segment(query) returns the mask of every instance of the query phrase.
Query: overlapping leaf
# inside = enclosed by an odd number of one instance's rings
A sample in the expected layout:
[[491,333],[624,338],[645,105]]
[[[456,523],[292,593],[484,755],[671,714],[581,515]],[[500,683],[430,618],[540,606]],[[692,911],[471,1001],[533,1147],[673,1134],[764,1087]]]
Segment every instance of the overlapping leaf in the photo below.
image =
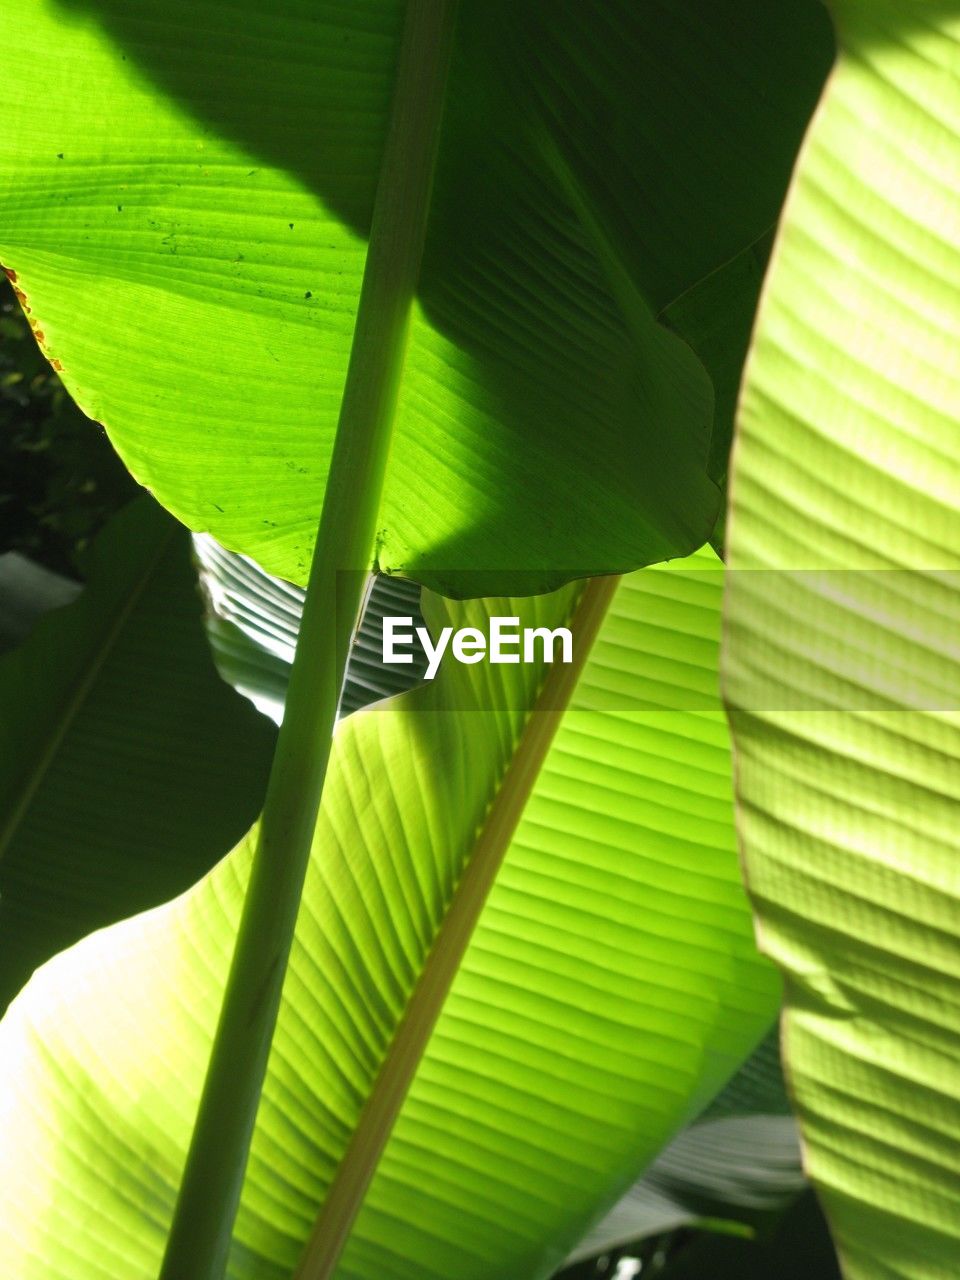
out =
[[[301,1255],[319,1206],[336,1204],[350,1178],[376,1169],[337,1272],[342,1279],[548,1276],[595,1218],[624,1191],[677,1127],[699,1112],[770,1023],[780,994],[771,972],[756,956],[734,854],[726,728],[715,697],[719,575],[714,558],[522,602],[513,612],[555,626],[568,616],[578,638],[605,599],[609,609],[574,690],[563,690],[569,669],[520,666],[449,666],[430,684],[340,721],[231,1258],[231,1277],[287,1277]],[[67,1273],[124,1280],[156,1270],[175,1193],[243,889],[248,853],[245,844],[192,892],[165,908],[98,934],[41,970],[0,1027],[0,1162],[10,1175],[0,1223],[3,1254],[24,1280]],[[378,1158],[379,1128],[368,1124],[418,1044],[409,1027],[426,1026],[441,1002],[442,1010],[384,1153]],[[432,599],[426,610],[432,625],[512,611],[503,600],[455,606]],[[538,771],[531,744],[556,731]],[[481,914],[461,964],[459,948],[476,910]]]
[[572,1251],[570,1263],[605,1253],[631,1242],[709,1221],[728,1229],[750,1231],[763,1226],[798,1197],[806,1185],[801,1165],[798,1137],[784,1088],[776,1030],[768,1036],[700,1116],[661,1152],[646,1173]]
[[[38,963],[93,929],[167,899],[190,885],[228,851],[259,811],[274,741],[272,727],[218,677],[207,647],[187,533],[145,496],[107,525],[89,556],[89,582],[73,602],[46,615],[23,643],[0,660],[0,1001],[4,1006]],[[26,574],[5,580],[4,607],[13,609],[24,582],[36,604],[36,573]],[[63,599],[70,584],[42,576],[45,600]]]
[[741,830],[762,945],[787,974],[786,1058],[803,1122],[810,1173],[822,1192],[849,1280],[948,1280],[960,1256],[960,848],[960,660],[960,455],[956,443],[960,412],[960,5],[836,0],[842,55],[806,144],[777,248],[746,381],[735,458],[729,546],[732,567],[726,648],[728,694],[735,715]]
[[[796,145],[831,53],[820,0],[710,0],[463,3],[423,273],[405,367],[377,548],[378,565],[465,592],[541,590],[572,575],[633,567],[694,549],[711,531],[719,495],[706,473],[714,400],[709,376],[683,340],[656,319],[672,302],[762,238],[776,218]],[[324,486],[353,326],[403,6],[399,0],[344,4],[291,0],[266,8],[249,0],[10,0],[3,15],[7,68],[0,92],[0,257],[16,275],[41,341],[82,407],[104,422],[128,465],[178,517],[290,579],[304,581]],[[97,292],[96,324],[74,307],[78,289]],[[487,574],[463,585],[459,571]]]
[[[702,1115],[667,1146],[647,1172],[576,1248],[568,1261],[590,1257],[628,1241],[716,1218],[756,1225],[791,1202],[805,1186],[795,1128],[784,1091],[776,1031],[766,1038]],[[221,672],[256,701],[281,712],[302,607],[303,592],[268,575],[254,563],[227,552],[206,536],[194,540],[214,614],[210,635]],[[342,713],[417,684],[424,670],[422,652],[410,666],[387,666],[382,661],[381,633],[384,614],[419,614],[419,588],[403,580],[380,577],[373,581],[350,656],[341,703]]]
[[[207,625],[214,656],[221,674],[260,708],[280,722],[302,614],[305,591],[268,574],[254,562],[224,550],[212,539],[201,534],[193,539],[201,570],[201,579],[211,604]],[[420,589],[414,582],[378,575],[371,577],[348,658],[340,700],[339,714],[348,714],[369,703],[412,688],[422,677],[427,664],[421,647],[411,647],[409,664],[386,665],[383,660],[382,631],[384,616],[410,617],[413,626],[424,625],[420,610]]]

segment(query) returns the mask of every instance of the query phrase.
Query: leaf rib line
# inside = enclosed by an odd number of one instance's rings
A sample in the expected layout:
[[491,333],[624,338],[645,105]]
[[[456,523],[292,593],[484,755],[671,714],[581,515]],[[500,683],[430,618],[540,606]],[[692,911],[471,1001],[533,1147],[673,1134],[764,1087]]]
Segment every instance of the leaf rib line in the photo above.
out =
[[579,597],[570,623],[578,638],[573,664],[554,666],[544,680],[463,871],[416,986],[386,1054],[377,1079],[319,1213],[294,1280],[330,1280],[334,1271],[478,920],[560,722],[620,580],[616,575],[590,581]]

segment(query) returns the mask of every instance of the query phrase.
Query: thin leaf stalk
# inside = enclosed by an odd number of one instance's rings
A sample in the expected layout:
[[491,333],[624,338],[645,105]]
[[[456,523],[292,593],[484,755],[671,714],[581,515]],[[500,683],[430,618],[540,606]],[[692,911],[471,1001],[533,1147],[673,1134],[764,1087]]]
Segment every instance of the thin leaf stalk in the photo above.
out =
[[223,1280],[315,828],[347,655],[375,545],[378,514],[407,339],[410,312],[420,268],[452,41],[456,0],[409,0],[400,47],[395,87],[350,358],[291,679],[226,990],[159,1280]]

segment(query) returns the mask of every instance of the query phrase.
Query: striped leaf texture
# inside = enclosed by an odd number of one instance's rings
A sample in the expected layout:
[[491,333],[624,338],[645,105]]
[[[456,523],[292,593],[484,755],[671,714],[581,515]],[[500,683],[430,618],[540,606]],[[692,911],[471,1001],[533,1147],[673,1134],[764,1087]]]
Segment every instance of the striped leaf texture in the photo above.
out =
[[[267,573],[253,560],[227,551],[208,535],[194,535],[194,546],[208,603],[207,630],[217,667],[225,679],[280,723],[305,599],[305,590]],[[413,648],[409,665],[384,664],[382,646],[384,616],[410,617],[413,626],[424,625],[420,609],[420,587],[411,581],[371,574],[348,658],[340,700],[339,715],[345,715],[373,702],[411,688],[423,677],[427,662],[421,647]]]
[[960,403],[960,5],[897,0],[835,0],[841,55],[804,147],[774,256],[744,389],[733,465],[725,667],[735,729],[740,831],[761,944],[786,975],[785,1059],[802,1122],[809,1171],[822,1196],[848,1280],[946,1280],[957,1275],[960,1246],[960,666],[960,454],[956,445]]
[[[703,1109],[767,1030],[780,1001],[776,973],[756,952],[736,861],[727,730],[716,690],[720,564],[706,551],[686,562],[522,601],[423,602],[429,625],[484,625],[491,614],[519,615],[527,625],[571,625],[573,666],[445,665],[434,681],[340,721],[229,1265],[233,1279],[337,1276],[342,1280],[529,1280],[555,1271],[586,1230],[621,1196],[674,1132]],[[9,1190],[0,1209],[0,1244],[14,1274],[32,1280],[68,1273],[94,1280],[135,1280],[158,1267],[202,1077],[248,867],[248,840],[191,892],[167,906],[97,934],[42,969],[0,1024],[0,1157]]]
[[[711,532],[720,496],[707,471],[715,396],[712,376],[685,340],[684,307],[663,323],[664,309],[763,238],[777,217],[797,144],[829,63],[831,40],[821,0],[645,0],[463,1],[418,297],[412,316],[376,548],[377,566],[458,595],[541,592],[574,576],[633,568],[696,549]],[[393,82],[403,0],[284,0],[265,9],[260,0],[7,0],[4,33],[9,65],[0,88],[0,250],[44,348],[83,411],[102,421],[129,468],[180,519],[292,581],[305,582],[329,464],[355,320]],[[96,290],[97,324],[76,307],[77,292]],[[760,274],[737,276],[752,304]],[[723,328],[727,302],[709,311]]]

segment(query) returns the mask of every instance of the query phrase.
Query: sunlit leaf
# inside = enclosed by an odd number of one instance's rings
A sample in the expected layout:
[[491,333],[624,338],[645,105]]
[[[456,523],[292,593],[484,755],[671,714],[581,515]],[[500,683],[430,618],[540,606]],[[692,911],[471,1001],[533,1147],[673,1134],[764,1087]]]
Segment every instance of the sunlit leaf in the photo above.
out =
[[[626,0],[463,0],[419,297],[412,322],[376,551],[377,565],[464,593],[542,590],[571,576],[625,569],[694,550],[711,533],[720,497],[706,472],[715,404],[711,380],[685,340],[681,314],[660,324],[665,308],[762,238],[776,220],[793,157],[832,51],[820,0],[670,0],[656,4]],[[0,89],[0,257],[15,274],[40,340],[84,410],[103,421],[130,468],[179,517],[290,580],[305,582],[344,381],[393,76],[402,0],[287,0],[268,8],[249,0],[8,0],[5,12],[6,71]],[[96,322],[74,305],[79,290],[96,293]]]
[[[571,624],[577,646],[601,626],[578,677],[563,665],[445,665],[434,682],[340,720],[230,1262],[231,1277],[288,1278],[324,1205],[320,1240],[337,1231],[351,1178],[373,1174],[337,1273],[345,1279],[489,1280],[550,1275],[594,1220],[623,1193],[674,1132],[702,1109],[770,1025],[780,997],[773,971],[756,956],[734,849],[727,732],[715,689],[721,577],[715,557],[706,553],[687,562],[526,601],[424,602],[431,626],[517,613],[529,624]],[[11,1269],[26,1280],[79,1271],[88,1280],[138,1280],[158,1266],[199,1089],[249,862],[246,842],[193,891],[169,906],[96,935],[41,970],[0,1026],[0,1159],[9,1191],[0,1205],[0,1246]],[[414,1080],[383,1154],[391,1093],[410,1069]]]
[[960,363],[960,201],[960,4],[835,0],[842,54],[805,145],[774,256],[744,390],[733,472],[726,668],[736,735],[741,835],[761,943],[787,976],[784,1053],[803,1125],[808,1169],[822,1196],[849,1280],[948,1280],[960,1256],[960,847],[960,573]]

